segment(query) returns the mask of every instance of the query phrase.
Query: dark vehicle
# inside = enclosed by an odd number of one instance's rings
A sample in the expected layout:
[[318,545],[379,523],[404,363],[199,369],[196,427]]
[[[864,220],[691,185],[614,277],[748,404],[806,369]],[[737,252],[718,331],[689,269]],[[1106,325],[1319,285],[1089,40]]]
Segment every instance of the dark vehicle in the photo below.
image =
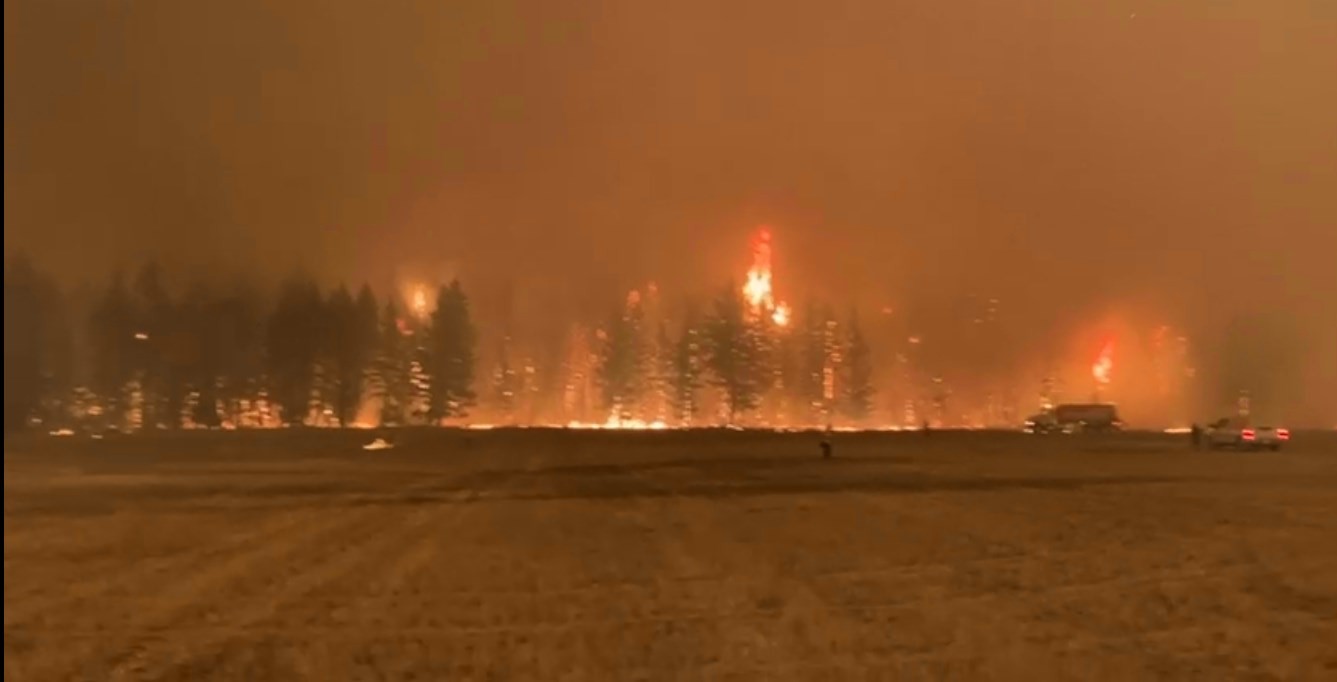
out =
[[1029,433],[1070,433],[1120,431],[1124,425],[1118,415],[1116,405],[1101,403],[1090,404],[1067,404],[1059,405],[1050,410],[1031,416],[1025,423],[1023,430]]

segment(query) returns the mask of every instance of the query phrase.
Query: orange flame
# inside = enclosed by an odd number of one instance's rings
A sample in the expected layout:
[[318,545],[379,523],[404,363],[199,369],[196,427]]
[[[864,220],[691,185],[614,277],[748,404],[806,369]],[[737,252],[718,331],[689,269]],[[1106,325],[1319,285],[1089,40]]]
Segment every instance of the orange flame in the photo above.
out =
[[1107,385],[1110,383],[1113,366],[1114,341],[1111,339],[1105,343],[1092,367],[1092,375],[1096,382],[1101,385]]
[[791,312],[789,306],[783,302],[777,303],[774,295],[771,263],[772,259],[771,231],[767,228],[761,227],[753,241],[753,263],[747,274],[742,290],[754,313],[760,315],[767,315],[778,326],[785,326],[790,322]]
[[428,307],[429,305],[427,291],[426,287],[422,285],[417,285],[412,288],[410,299],[410,306],[414,315],[420,319],[425,319],[429,311]]

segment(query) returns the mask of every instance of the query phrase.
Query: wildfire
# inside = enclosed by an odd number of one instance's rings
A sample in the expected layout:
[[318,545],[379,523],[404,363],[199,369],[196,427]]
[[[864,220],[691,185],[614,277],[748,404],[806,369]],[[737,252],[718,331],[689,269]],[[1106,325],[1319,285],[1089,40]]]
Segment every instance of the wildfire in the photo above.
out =
[[1098,385],[1103,386],[1110,384],[1113,363],[1114,341],[1111,339],[1105,343],[1092,367],[1092,375]]
[[753,242],[753,263],[746,276],[743,292],[754,313],[768,315],[774,324],[781,327],[787,326],[791,318],[791,310],[787,303],[782,301],[777,303],[774,294],[771,262],[772,258],[771,231],[762,226]]
[[612,414],[603,424],[596,423],[572,421],[565,425],[568,429],[604,429],[627,430],[663,430],[668,428],[664,421],[657,420],[649,422],[638,419],[622,419]]
[[426,287],[422,285],[415,285],[412,290],[410,304],[414,315],[422,320],[428,316],[428,299]]

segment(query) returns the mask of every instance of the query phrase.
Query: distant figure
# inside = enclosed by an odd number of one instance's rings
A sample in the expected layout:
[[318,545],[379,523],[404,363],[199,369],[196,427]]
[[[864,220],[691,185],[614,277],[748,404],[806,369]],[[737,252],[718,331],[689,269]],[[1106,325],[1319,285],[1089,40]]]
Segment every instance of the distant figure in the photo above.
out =
[[820,446],[823,458],[829,459],[832,455],[833,449],[831,441],[831,435],[832,429],[829,423],[821,439]]
[[926,436],[931,435],[931,426],[929,420],[924,420],[922,430]]
[[1192,448],[1196,450],[1200,449],[1203,433],[1202,428],[1197,423],[1193,423],[1190,430]]

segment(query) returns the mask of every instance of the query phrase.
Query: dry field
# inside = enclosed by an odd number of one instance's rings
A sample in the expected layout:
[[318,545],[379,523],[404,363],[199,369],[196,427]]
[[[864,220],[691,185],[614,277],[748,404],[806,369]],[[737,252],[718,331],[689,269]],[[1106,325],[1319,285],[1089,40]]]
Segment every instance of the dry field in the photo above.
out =
[[978,433],[837,434],[835,460],[821,461],[814,434],[466,431],[394,432],[395,449],[367,453],[368,432],[203,433],[93,440],[46,437],[6,442],[4,477],[4,676],[6,680],[206,680],[1075,679],[1337,679],[1337,433],[1302,433],[1284,453],[1190,453],[1185,436],[1129,435],[1099,439]]

